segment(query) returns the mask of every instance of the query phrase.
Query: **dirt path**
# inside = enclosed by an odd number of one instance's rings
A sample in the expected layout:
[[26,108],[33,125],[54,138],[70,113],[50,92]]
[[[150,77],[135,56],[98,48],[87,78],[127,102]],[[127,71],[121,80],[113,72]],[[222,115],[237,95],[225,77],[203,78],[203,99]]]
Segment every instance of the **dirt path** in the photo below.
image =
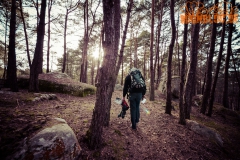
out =
[[[78,138],[83,151],[80,159],[134,159],[138,160],[143,159],[184,159],[182,160],[191,159],[226,159],[229,155],[221,148],[214,143],[190,130],[187,126],[178,125],[178,109],[173,111],[171,116],[164,113],[165,109],[164,107],[165,101],[162,97],[153,102],[147,101],[143,106],[147,108],[149,112],[148,113],[141,109],[141,116],[140,121],[137,127],[137,131],[133,131],[130,126],[130,113],[129,109],[124,119],[117,117],[122,107],[114,102],[117,97],[121,97],[122,93],[121,91],[115,91],[112,98],[111,117],[109,127],[104,128],[103,136],[105,142],[102,148],[98,150],[89,150],[86,143],[84,141],[84,136],[90,125],[95,101],[95,96],[90,96],[82,98],[61,94],[56,94],[59,100],[49,100],[38,102],[31,102],[27,103],[17,100],[22,93],[9,93],[9,95],[3,94],[0,93],[1,101],[9,99],[13,99],[14,103],[10,106],[2,105],[0,103],[0,133],[1,137],[0,142],[1,145],[0,152],[2,152],[1,157],[4,157],[13,153],[16,147],[22,139],[35,133],[41,126],[45,124],[48,119],[54,117],[59,117],[65,119],[70,126],[74,131]],[[174,101],[173,105],[178,105]],[[22,94],[27,94],[23,92]]]

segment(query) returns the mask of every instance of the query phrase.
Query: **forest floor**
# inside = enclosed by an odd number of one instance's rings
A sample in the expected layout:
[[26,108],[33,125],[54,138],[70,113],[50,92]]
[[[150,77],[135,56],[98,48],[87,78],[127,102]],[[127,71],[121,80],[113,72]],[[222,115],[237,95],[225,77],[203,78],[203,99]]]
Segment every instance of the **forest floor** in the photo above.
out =
[[[0,91],[0,159],[4,159],[12,154],[16,151],[17,147],[24,138],[31,135],[37,131],[52,117],[57,117],[65,119],[76,135],[82,148],[82,153],[80,159],[134,159],[138,160],[147,159],[161,160],[170,159],[178,159],[182,160],[191,159],[199,159],[208,160],[221,159],[240,159],[240,122],[239,113],[227,110],[218,105],[214,106],[214,112],[212,117],[208,117],[199,113],[199,107],[192,107],[191,119],[196,121],[209,127],[215,128],[219,132],[222,137],[225,145],[221,147],[212,141],[190,130],[188,125],[185,126],[178,124],[179,115],[178,102],[173,100],[172,104],[176,109],[172,111],[172,115],[165,114],[165,99],[163,95],[156,93],[156,101],[149,101],[147,97],[147,103],[141,105],[141,118],[136,131],[131,129],[130,114],[128,109],[125,119],[117,118],[121,110],[121,106],[115,103],[115,99],[122,96],[122,91],[114,91],[112,100],[110,126],[103,129],[103,135],[104,143],[101,149],[91,151],[85,141],[85,135],[90,126],[95,100],[95,95],[84,97],[78,97],[56,93],[58,99],[54,100],[48,100],[37,102],[32,102],[32,95],[25,90],[21,90],[20,92],[14,93],[7,91]],[[143,107],[147,108],[149,112],[144,112]]]

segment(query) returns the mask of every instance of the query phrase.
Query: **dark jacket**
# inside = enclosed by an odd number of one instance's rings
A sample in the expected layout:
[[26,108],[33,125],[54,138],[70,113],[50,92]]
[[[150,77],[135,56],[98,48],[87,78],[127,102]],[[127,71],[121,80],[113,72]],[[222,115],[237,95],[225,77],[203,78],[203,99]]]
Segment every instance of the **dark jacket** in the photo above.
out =
[[[143,97],[145,95],[146,91],[146,86],[143,88],[132,88],[130,91],[131,83],[131,77],[129,74],[125,79],[123,91],[123,97],[125,97],[127,93],[127,92],[134,93],[142,93]],[[144,81],[145,81],[143,77],[142,77]]]

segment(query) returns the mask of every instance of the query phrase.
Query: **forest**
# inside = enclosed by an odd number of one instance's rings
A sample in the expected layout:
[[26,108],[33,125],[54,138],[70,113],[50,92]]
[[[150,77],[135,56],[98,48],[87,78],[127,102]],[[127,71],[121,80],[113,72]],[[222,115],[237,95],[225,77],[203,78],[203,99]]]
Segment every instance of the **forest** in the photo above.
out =
[[[100,149],[104,143],[104,129],[111,126],[111,110],[113,106],[112,97],[114,97],[116,85],[123,86],[125,78],[133,67],[140,69],[147,85],[147,98],[152,104],[163,97],[164,115],[178,115],[175,125],[187,125],[187,121],[192,119],[193,106],[197,104],[199,114],[210,120],[216,110],[216,106],[220,106],[239,115],[240,105],[240,10],[240,0],[194,0],[126,0],[122,1],[118,0],[31,0],[2,0],[0,4],[0,88],[8,88],[10,92],[19,93],[23,91],[19,84],[19,77],[27,75],[29,83],[25,91],[32,93],[42,92],[39,86],[39,78],[41,74],[63,73],[69,76],[73,80],[96,87],[95,99],[89,125],[85,134],[89,149]],[[122,91],[118,96],[122,99]],[[176,114],[175,108],[175,104],[178,110]],[[192,99],[199,98],[197,102]]]

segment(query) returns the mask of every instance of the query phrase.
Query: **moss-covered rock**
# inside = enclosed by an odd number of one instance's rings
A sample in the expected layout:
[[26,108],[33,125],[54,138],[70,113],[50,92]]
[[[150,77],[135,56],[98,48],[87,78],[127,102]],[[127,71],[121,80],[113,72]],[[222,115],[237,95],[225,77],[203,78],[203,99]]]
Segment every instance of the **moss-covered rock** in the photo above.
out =
[[[68,94],[76,96],[84,97],[86,96],[95,94],[96,90],[96,89],[94,86],[87,84],[75,81],[65,74],[63,73],[50,73],[46,74],[40,74],[39,77],[39,90],[42,92],[51,92]],[[21,88],[27,89],[29,85],[29,76],[21,76],[19,77],[18,78],[18,86]]]

